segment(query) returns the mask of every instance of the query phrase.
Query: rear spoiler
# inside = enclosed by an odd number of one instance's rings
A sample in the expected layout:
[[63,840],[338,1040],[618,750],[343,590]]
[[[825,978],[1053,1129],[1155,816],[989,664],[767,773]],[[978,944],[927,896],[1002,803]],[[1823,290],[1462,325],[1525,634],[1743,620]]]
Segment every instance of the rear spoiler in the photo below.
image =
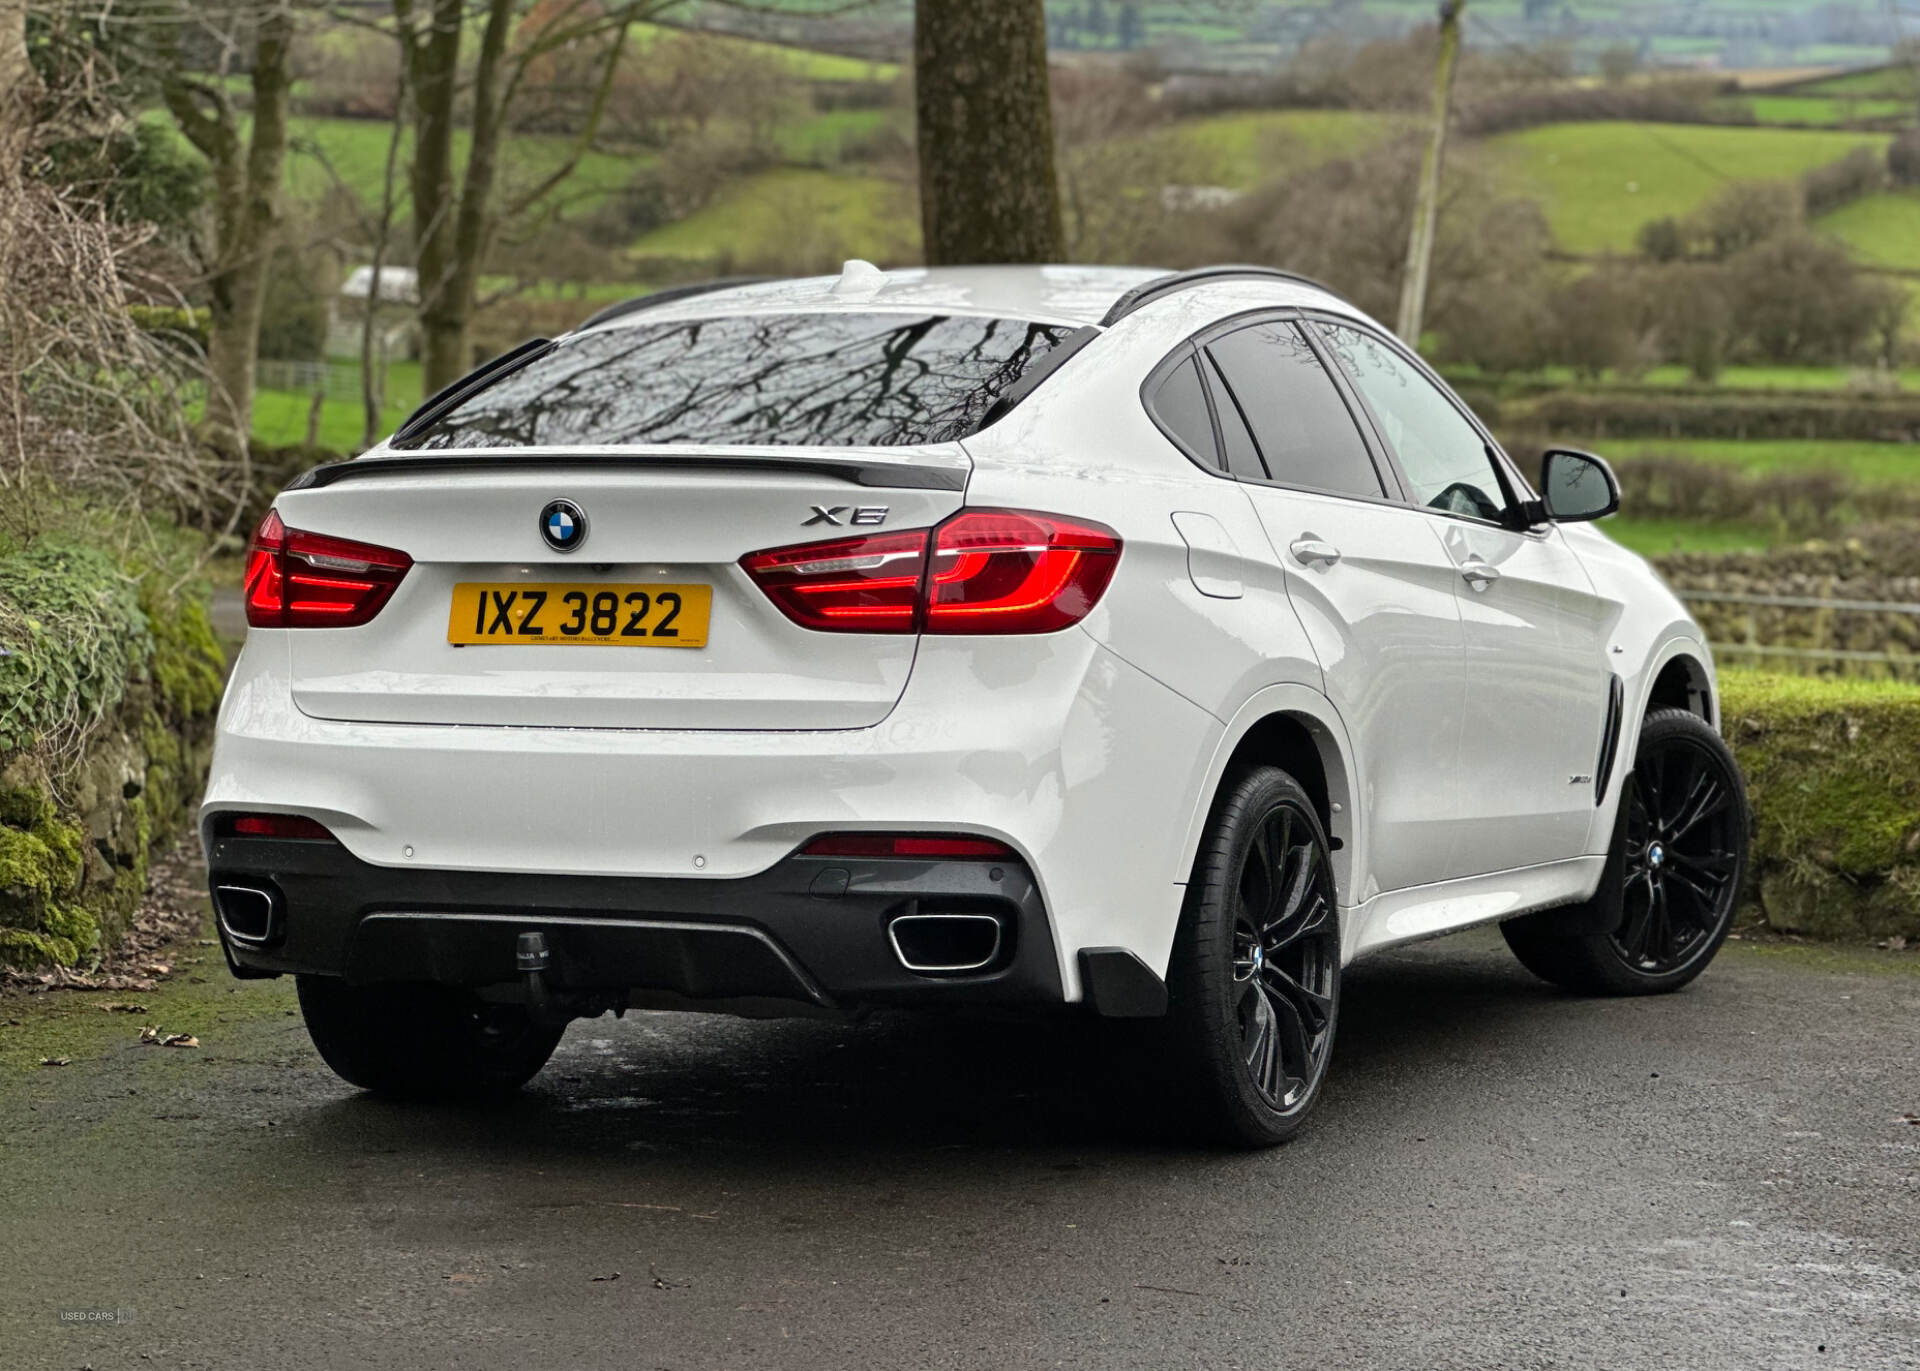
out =
[[429,455],[372,456],[318,466],[297,477],[284,488],[289,492],[330,486],[345,481],[425,473],[570,468],[624,469],[777,470],[825,476],[866,487],[963,491],[969,473],[965,466],[931,466],[903,460],[795,449],[791,454],[705,453],[682,451],[596,451],[503,452],[450,451]]

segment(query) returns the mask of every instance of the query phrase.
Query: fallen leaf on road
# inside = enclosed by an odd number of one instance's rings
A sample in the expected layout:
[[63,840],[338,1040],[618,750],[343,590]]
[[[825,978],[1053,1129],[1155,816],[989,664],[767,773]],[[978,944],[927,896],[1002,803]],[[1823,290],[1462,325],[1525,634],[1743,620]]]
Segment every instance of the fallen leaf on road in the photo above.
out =
[[144,1014],[149,1011],[146,1005],[133,1002],[109,1002],[100,1006],[103,1012],[114,1013]]
[[172,968],[170,964],[162,962],[155,962],[145,965],[142,969],[146,974],[154,976],[164,976],[170,974]]
[[152,1025],[142,1029],[137,1040],[143,1044],[157,1044],[160,1039],[160,1031]]
[[161,1045],[168,1047],[189,1048],[198,1048],[200,1044],[198,1039],[194,1035],[181,1033],[169,1035],[162,1040]]
[[671,1280],[662,1276],[658,1271],[656,1266],[650,1262],[649,1270],[654,1288],[662,1290],[684,1287],[688,1282]]
[[616,1271],[609,1275],[590,1277],[590,1283],[599,1283],[615,1281],[621,1279],[621,1273]]
[[44,1067],[58,1067],[70,1064],[72,1058],[61,1056],[63,1057],[46,1057],[41,1059],[39,1064]]

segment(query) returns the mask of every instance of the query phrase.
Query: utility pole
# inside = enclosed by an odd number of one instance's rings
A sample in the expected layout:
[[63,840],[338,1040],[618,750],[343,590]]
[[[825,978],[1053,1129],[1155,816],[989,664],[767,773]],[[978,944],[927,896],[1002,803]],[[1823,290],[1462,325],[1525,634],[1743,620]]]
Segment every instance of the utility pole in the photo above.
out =
[[1440,0],[1439,53],[1434,85],[1432,137],[1421,166],[1403,279],[1396,333],[1410,347],[1419,347],[1437,219],[1440,181],[1449,119],[1449,106],[1460,43],[1460,22],[1467,0]]

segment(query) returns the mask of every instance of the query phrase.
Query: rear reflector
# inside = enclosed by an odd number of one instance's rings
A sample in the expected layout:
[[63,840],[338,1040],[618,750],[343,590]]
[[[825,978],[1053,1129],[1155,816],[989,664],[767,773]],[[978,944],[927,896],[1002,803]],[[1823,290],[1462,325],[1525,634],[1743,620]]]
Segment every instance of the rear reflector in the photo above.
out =
[[304,816],[280,814],[223,815],[216,822],[216,831],[229,836],[301,840],[334,841],[332,833],[317,821]]
[[344,539],[285,528],[276,510],[270,510],[256,531],[249,551],[243,586],[248,624],[257,627],[350,627],[368,623],[387,602],[413,563],[407,553]]
[[967,509],[934,529],[849,538],[757,552],[742,558],[740,565],[777,607],[798,625],[822,631],[900,634],[1016,634],[1050,632],[1078,622],[1096,605],[1114,574],[1122,544],[1113,530],[1097,524],[1020,511]]
[[879,858],[894,857],[998,859],[1017,860],[1017,854],[1007,845],[993,840],[963,835],[905,835],[882,833],[841,833],[818,836],[801,849],[802,856]]

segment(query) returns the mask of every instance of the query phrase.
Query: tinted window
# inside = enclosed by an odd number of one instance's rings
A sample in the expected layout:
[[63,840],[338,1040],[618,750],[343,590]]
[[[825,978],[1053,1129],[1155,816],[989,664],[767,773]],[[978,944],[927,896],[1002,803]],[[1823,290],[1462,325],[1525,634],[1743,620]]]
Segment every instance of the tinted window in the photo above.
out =
[[500,446],[678,443],[798,445],[899,445],[950,441],[978,431],[995,402],[1041,358],[1072,334],[1067,328],[996,318],[825,313],[743,316],[639,324],[582,333],[450,409],[403,446],[430,449]]
[[1195,455],[1210,465],[1218,465],[1218,453],[1211,416],[1197,366],[1191,358],[1169,373],[1153,394],[1152,409],[1157,420]]
[[1316,490],[1377,497],[1385,493],[1360,434],[1340,394],[1296,324],[1264,323],[1235,331],[1214,341],[1208,347],[1248,424],[1273,480]]
[[1210,359],[1208,364],[1217,401],[1216,411],[1228,468],[1237,476],[1258,480],[1268,480],[1268,474],[1250,433],[1244,413],[1221,377],[1216,364]]
[[1379,340],[1351,326],[1321,325],[1331,351],[1375,413],[1409,481],[1413,501],[1440,509],[1497,520],[1507,501],[1483,437],[1441,390]]

